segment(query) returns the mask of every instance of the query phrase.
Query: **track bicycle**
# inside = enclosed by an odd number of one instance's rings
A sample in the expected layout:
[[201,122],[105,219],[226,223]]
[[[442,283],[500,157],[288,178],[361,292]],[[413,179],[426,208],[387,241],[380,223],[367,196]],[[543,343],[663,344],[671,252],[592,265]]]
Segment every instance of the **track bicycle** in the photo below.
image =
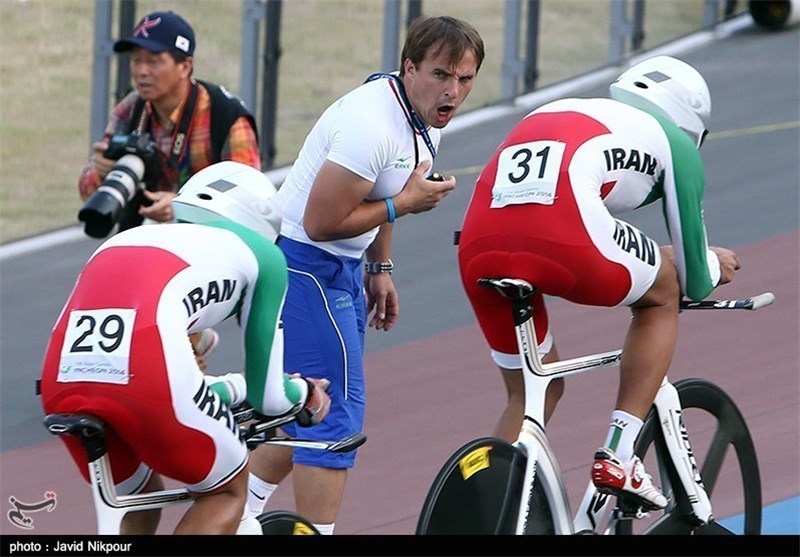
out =
[[[540,360],[534,327],[531,299],[537,290],[528,282],[513,278],[481,278],[478,284],[496,291],[511,302],[522,365],[525,391],[525,415],[519,435],[514,444],[491,436],[470,441],[457,450],[439,471],[425,500],[415,533],[421,534],[733,534],[714,519],[711,500],[724,469],[738,478],[737,502],[744,515],[744,535],[761,533],[761,489],[757,457],[745,420],[731,397],[716,385],[704,379],[685,379],[672,383],[665,377],[635,445],[635,452],[646,464],[647,471],[656,471],[668,503],[664,510],[647,512],[622,498],[599,493],[590,480],[576,514],[572,516],[563,476],[544,429],[544,406],[546,389],[552,379],[579,374],[619,363],[622,349],[544,364]],[[734,309],[754,310],[773,304],[774,294],[766,293],[745,300],[681,301],[681,310]],[[713,432],[702,462],[698,466],[685,422],[686,415],[697,411],[704,420],[703,433]]]
[[[87,453],[90,481],[98,527],[98,534],[119,534],[122,518],[130,512],[164,508],[193,501],[186,487],[129,495],[117,495],[111,469],[105,438],[106,424],[97,416],[85,413],[54,413],[46,416],[44,422],[47,429],[54,435],[73,435],[79,437]],[[256,415],[249,405],[243,404],[232,410],[234,418],[239,425],[240,437],[251,450],[262,444],[271,444],[315,449],[336,452],[349,452],[361,446],[366,440],[365,433],[359,432],[337,441],[324,441],[276,436],[276,428],[294,420],[294,415],[271,419]],[[257,518],[265,535],[318,535],[316,528],[304,517],[290,511],[276,510],[261,514]]]

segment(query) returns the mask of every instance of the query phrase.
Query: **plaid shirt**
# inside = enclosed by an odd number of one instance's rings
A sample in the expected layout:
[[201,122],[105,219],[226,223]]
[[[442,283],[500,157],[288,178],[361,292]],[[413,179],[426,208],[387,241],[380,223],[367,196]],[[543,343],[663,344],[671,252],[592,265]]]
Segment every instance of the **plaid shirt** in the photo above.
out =
[[[189,125],[189,143],[182,156],[176,169],[168,168],[169,155],[172,145],[174,132],[188,97],[188,88],[186,98],[171,112],[169,129],[160,126],[155,118],[148,118],[150,135],[160,153],[162,164],[162,175],[158,190],[177,192],[182,185],[194,174],[212,163],[211,140],[211,103],[209,94],[205,87],[198,83],[198,96],[194,112]],[[240,162],[261,169],[260,154],[255,132],[246,117],[239,117],[232,126],[221,150],[221,160],[230,160]],[[115,134],[127,134],[130,127],[130,120],[138,95],[137,91],[133,91],[114,107],[105,131],[106,140]],[[84,200],[103,182],[94,167],[92,158],[84,168],[79,179],[79,193]],[[145,106],[149,116],[152,112],[152,105],[148,101]]]

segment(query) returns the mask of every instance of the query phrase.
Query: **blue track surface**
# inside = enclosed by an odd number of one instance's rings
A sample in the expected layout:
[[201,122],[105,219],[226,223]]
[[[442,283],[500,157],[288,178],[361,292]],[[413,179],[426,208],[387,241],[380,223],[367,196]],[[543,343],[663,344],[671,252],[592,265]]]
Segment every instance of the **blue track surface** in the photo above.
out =
[[[768,506],[763,508],[762,521],[762,535],[800,535],[800,497],[795,497]],[[743,532],[743,526],[744,522],[743,515],[739,514],[719,521],[719,523],[735,533],[740,534]]]

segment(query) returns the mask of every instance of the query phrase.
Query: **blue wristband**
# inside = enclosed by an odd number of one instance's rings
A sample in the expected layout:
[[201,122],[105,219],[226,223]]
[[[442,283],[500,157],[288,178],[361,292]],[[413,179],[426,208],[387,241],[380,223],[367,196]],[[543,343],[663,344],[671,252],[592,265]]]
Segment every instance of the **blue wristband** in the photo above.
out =
[[384,200],[386,204],[388,213],[388,223],[393,223],[396,219],[395,208],[391,198],[385,198]]

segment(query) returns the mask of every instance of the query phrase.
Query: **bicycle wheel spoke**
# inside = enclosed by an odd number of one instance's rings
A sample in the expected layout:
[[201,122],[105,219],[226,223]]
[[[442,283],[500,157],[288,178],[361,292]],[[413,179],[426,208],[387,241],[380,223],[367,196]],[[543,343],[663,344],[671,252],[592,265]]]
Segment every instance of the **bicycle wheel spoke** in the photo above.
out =
[[704,485],[710,496],[713,494],[730,442],[730,437],[720,427],[716,432],[709,448],[706,458],[703,463],[701,471],[701,475]]

